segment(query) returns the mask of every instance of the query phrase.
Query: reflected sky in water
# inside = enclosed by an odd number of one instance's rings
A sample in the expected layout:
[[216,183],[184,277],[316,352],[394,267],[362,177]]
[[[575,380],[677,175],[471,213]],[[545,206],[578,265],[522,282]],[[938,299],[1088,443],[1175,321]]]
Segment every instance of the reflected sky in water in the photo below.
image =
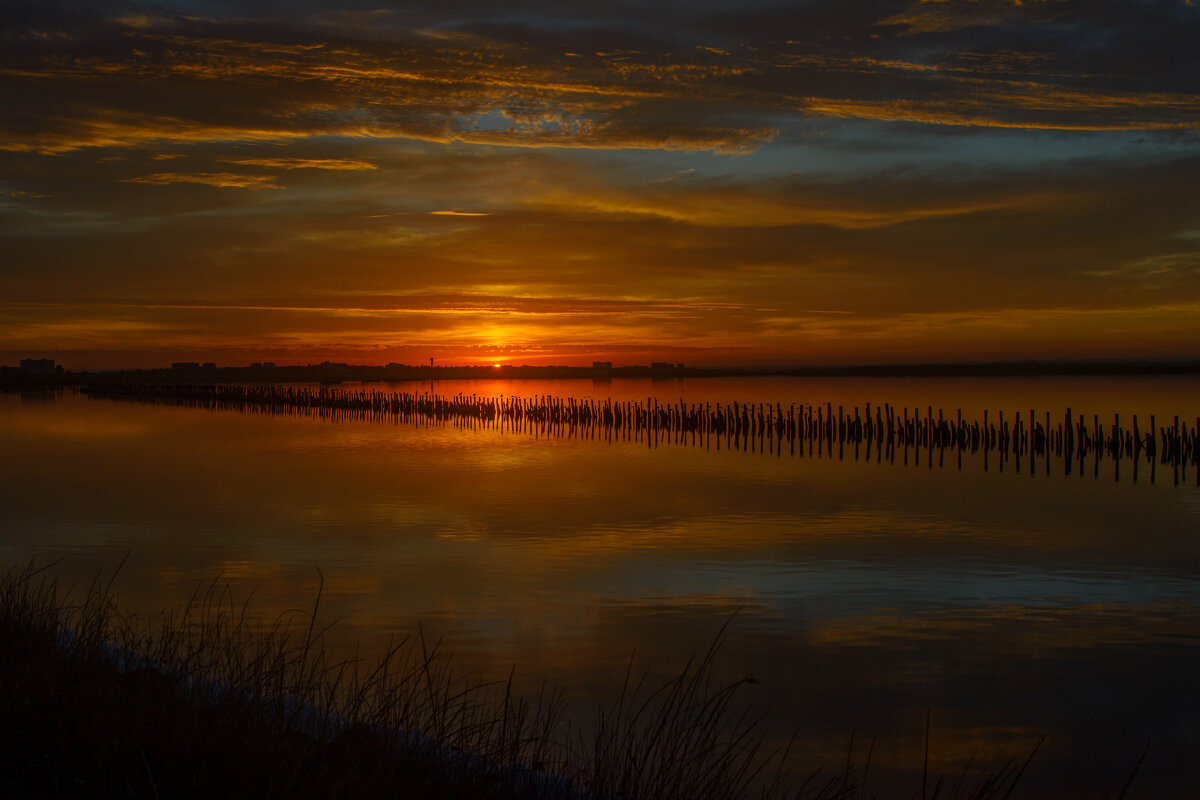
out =
[[[981,458],[937,467],[769,454],[420,425],[271,416],[89,399],[68,394],[51,401],[0,395],[0,553],[6,563],[61,558],[60,573],[82,581],[133,553],[119,584],[122,603],[147,614],[182,603],[198,583],[222,574],[255,594],[255,606],[264,617],[311,600],[323,571],[326,614],[340,618],[336,642],[371,649],[422,624],[453,646],[461,664],[498,674],[514,663],[530,684],[546,676],[567,686],[580,719],[620,681],[631,654],[656,675],[674,671],[737,611],[720,664],[723,676],[755,675],[750,700],[771,711],[769,729],[782,736],[797,725],[804,764],[841,763],[850,735],[878,738],[874,762],[882,774],[920,766],[926,708],[933,718],[932,754],[939,770],[1024,754],[1046,734],[1032,777],[1046,792],[1117,792],[1149,736],[1155,739],[1138,784],[1168,793],[1199,785],[1200,695],[1193,677],[1200,665],[1200,488],[1114,479],[1111,461],[1096,476],[984,471]],[[720,380],[437,384],[437,393],[536,394],[721,402],[906,403],[974,414],[985,408],[1098,414],[1197,415],[1197,381],[1088,379],[1020,380]]]

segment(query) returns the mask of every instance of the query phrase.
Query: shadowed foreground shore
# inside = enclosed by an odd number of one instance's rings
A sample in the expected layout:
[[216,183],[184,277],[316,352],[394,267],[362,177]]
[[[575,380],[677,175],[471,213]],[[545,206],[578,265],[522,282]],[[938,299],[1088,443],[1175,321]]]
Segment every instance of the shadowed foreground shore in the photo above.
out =
[[[654,688],[630,678],[616,700],[601,707],[595,730],[573,733],[563,727],[563,694],[549,689],[532,699],[515,697],[511,682],[483,683],[474,675],[457,676],[445,656],[421,635],[399,642],[374,662],[335,660],[326,651],[318,622],[319,594],[312,608],[265,624],[252,621],[245,605],[234,604],[227,586],[211,583],[181,609],[149,621],[121,614],[108,584],[97,579],[78,599],[33,565],[0,576],[0,797],[298,797],[487,798],[721,800],[750,797],[843,800],[868,798],[1037,798],[1021,780],[1037,748],[980,777],[923,775],[918,786],[879,786],[869,775],[872,747],[851,749],[845,764],[795,781],[783,777],[788,753],[765,752],[755,716],[739,701],[738,690],[753,679],[721,684],[712,679],[720,635],[706,654],[687,663],[678,676]],[[1125,799],[1135,779],[1141,758],[1127,781],[1106,796]]]
[[[426,750],[397,748],[365,725],[349,726],[334,737],[316,727],[305,733],[296,714],[243,690],[208,691],[186,672],[186,662],[161,670],[135,664],[105,633],[118,640],[130,631],[99,585],[93,586],[82,606],[61,605],[53,587],[22,582],[27,574],[6,576],[0,606],[0,796],[15,798],[54,796],[167,798],[206,797],[306,797],[483,798],[515,796],[480,770],[453,769]],[[303,689],[282,663],[273,666],[294,692]],[[264,647],[257,655],[267,670],[270,655]],[[275,657],[290,657],[276,641]],[[215,638],[199,647],[216,647]],[[75,623],[69,632],[62,623]]]
[[241,709],[198,703],[163,674],[145,670],[122,673],[114,664],[75,660],[43,637],[4,630],[0,668],[0,795],[11,798],[54,796],[103,797],[315,797],[476,798],[489,794],[467,781],[451,779],[421,760],[381,756],[369,740],[353,747],[353,736],[327,743],[262,722]]

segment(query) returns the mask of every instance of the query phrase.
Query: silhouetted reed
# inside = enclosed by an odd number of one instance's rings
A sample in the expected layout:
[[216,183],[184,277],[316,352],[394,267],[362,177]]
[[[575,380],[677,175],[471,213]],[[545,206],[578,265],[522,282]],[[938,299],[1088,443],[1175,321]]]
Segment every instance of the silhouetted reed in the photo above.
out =
[[1102,425],[1097,415],[1090,421],[1068,409],[1055,423],[1050,412],[1022,411],[969,421],[959,408],[953,421],[931,405],[924,409],[866,404],[865,409],[806,404],[685,403],[661,404],[654,398],[641,401],[544,396],[528,397],[488,397],[287,386],[192,385],[92,385],[81,390],[87,395],[255,413],[308,416],[333,420],[366,420],[423,425],[450,425],[546,436],[644,442],[649,447],[672,444],[803,457],[845,458],[849,449],[852,459],[907,465],[945,466],[945,456],[952,453],[959,470],[964,455],[981,456],[984,471],[1010,469],[1032,475],[1051,473],[1053,461],[1065,476],[1090,472],[1097,478],[1101,461],[1111,461],[1118,480],[1122,461],[1130,461],[1129,475],[1136,483],[1142,463],[1149,469],[1149,481],[1156,482],[1158,466],[1172,470],[1174,484],[1186,483],[1189,469],[1200,487],[1200,416],[1191,427],[1177,415],[1171,425],[1158,425],[1155,415],[1143,431],[1135,414],[1127,427],[1117,414],[1111,426]]
[[563,730],[564,694],[546,687],[532,700],[515,696],[512,679],[486,683],[476,673],[456,674],[442,648],[419,633],[390,646],[375,660],[335,658],[324,642],[327,628],[319,622],[320,592],[309,611],[293,611],[265,624],[252,620],[246,602],[234,603],[230,585],[214,581],[199,589],[182,609],[147,620],[121,613],[108,581],[94,580],[78,601],[45,571],[31,566],[9,570],[0,581],[0,697],[0,738],[6,786],[40,795],[71,779],[71,791],[87,795],[287,797],[369,796],[475,798],[718,800],[753,797],[834,800],[886,796],[949,800],[1011,797],[1034,753],[980,776],[936,777],[928,769],[928,721],[921,794],[892,785],[867,792],[873,741],[861,763],[852,738],[844,765],[794,781],[785,770],[794,752],[765,750],[759,720],[740,699],[751,678],[721,683],[714,675],[724,627],[704,655],[690,660],[678,675],[658,685],[634,676],[632,660],[619,696],[601,707],[595,730]]

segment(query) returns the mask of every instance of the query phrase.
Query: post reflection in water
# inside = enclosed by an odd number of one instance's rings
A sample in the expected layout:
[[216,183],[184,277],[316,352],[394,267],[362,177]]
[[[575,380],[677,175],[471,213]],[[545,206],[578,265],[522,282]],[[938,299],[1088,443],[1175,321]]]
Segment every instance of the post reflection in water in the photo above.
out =
[[[926,709],[932,716],[930,758],[937,770],[990,769],[1048,737],[1029,771],[1030,788],[1052,786],[1066,794],[1116,795],[1150,735],[1155,738],[1136,785],[1147,796],[1175,796],[1200,784],[1197,667],[1200,495],[1186,445],[1166,457],[1195,411],[1196,381],[715,381],[654,387],[646,382],[449,385],[422,396],[560,398],[539,408],[609,405],[614,424],[585,429],[525,418],[519,424],[427,415],[419,425],[331,403],[306,410],[314,417],[213,411],[177,405],[116,402],[66,395],[47,405],[1,397],[0,549],[7,563],[63,557],[62,568],[82,580],[134,551],[119,584],[122,603],[147,614],[181,603],[197,583],[223,573],[249,592],[263,617],[311,598],[319,566],[325,574],[328,612],[341,643],[370,649],[422,622],[455,649],[461,666],[504,675],[513,663],[528,687],[546,677],[567,685],[581,719],[620,682],[631,653],[656,674],[671,673],[739,608],[720,666],[726,677],[756,676],[749,699],[769,711],[769,731],[783,738],[799,725],[800,768],[842,763],[850,735],[877,739],[872,772],[921,771]],[[742,437],[684,422],[693,407],[733,409],[757,432]]]

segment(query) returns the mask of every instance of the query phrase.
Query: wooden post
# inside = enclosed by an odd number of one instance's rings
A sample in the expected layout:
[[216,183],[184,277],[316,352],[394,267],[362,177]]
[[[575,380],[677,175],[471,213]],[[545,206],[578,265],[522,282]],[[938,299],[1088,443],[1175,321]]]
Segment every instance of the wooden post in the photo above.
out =
[[1065,415],[1063,428],[1065,437],[1064,446],[1064,454],[1068,462],[1067,471],[1068,476],[1070,474],[1071,464],[1074,460],[1075,440],[1072,416],[1072,409],[1068,407]]
[[1180,460],[1179,433],[1178,414],[1174,418],[1171,446],[1171,450],[1168,454],[1171,458],[1174,465],[1174,483],[1178,486],[1180,479]]
[[931,471],[933,466],[932,460],[934,439],[933,438],[933,425],[932,406],[929,406],[927,413],[927,439],[926,443],[927,447],[927,453],[928,467]]
[[1114,425],[1113,432],[1114,444],[1113,448],[1114,468],[1114,481],[1119,480],[1119,471],[1123,445],[1123,437],[1120,431],[1119,414],[1114,414]]
[[957,449],[957,468],[960,472],[962,468],[962,454],[964,446],[964,440],[962,425],[962,417],[961,408],[957,408],[957,420],[955,433]]
[[1064,468],[1066,476],[1070,476],[1071,473],[1074,455],[1073,451],[1074,439],[1072,429],[1072,410],[1068,406],[1062,426],[1062,434],[1063,438],[1062,453],[1065,464]]
[[1036,421],[1035,414],[1035,410],[1031,407],[1029,415],[1029,427],[1028,450],[1030,458],[1031,472],[1033,472],[1034,453],[1034,438]]
[[1080,437],[1079,454],[1079,473],[1082,479],[1084,475],[1085,458],[1086,452],[1085,447],[1087,434],[1086,427],[1085,418],[1082,413],[1079,418],[1078,431]]
[[984,466],[984,471],[988,472],[988,454],[990,447],[990,435],[988,423],[988,410],[984,409],[983,426],[983,435],[984,439],[983,444]]
[[1046,475],[1048,476],[1050,472],[1051,440],[1052,436],[1050,429],[1050,422],[1051,416],[1048,410],[1045,415],[1046,423],[1046,441],[1045,464]]
[[1021,467],[1021,453],[1020,446],[1021,424],[1021,415],[1019,411],[1015,413],[1015,419],[1013,427],[1013,452],[1015,456],[1015,470],[1019,475]]
[[1148,445],[1152,462],[1154,461],[1157,450],[1156,441],[1157,432],[1155,415],[1151,415],[1151,421]]

